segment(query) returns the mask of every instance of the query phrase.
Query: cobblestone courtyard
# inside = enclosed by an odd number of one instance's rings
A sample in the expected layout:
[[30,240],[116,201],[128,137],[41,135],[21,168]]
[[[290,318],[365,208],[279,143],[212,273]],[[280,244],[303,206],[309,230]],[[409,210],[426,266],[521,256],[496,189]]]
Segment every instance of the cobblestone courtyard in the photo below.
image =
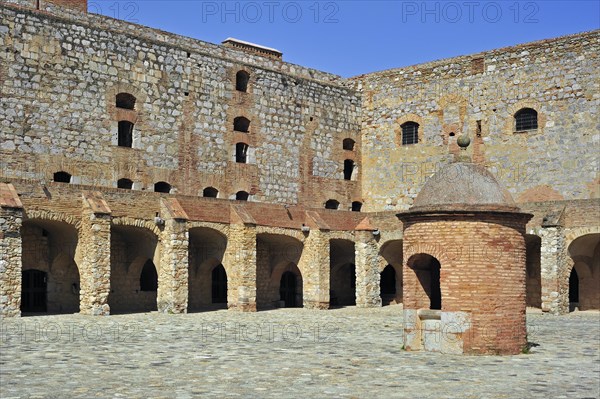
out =
[[578,312],[558,317],[534,313],[528,314],[528,339],[537,345],[526,355],[499,357],[446,356],[432,353],[403,352],[401,338],[402,313],[400,305],[377,309],[346,308],[328,311],[311,311],[303,309],[285,309],[252,314],[230,312],[223,310],[185,315],[137,314],[94,318],[77,315],[43,316],[2,321],[0,384],[2,398],[139,397],[190,398],[195,397],[386,398],[598,398],[600,394],[600,314],[596,312]]

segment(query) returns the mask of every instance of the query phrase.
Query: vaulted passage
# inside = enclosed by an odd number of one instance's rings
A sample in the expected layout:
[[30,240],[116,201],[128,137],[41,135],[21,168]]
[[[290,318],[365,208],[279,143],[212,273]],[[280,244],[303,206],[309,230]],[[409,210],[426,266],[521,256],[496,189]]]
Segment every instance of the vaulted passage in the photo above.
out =
[[204,227],[196,227],[189,230],[189,247],[188,260],[189,264],[188,283],[188,311],[197,311],[222,308],[227,307],[227,282],[228,276],[225,268],[222,263],[227,245],[227,239],[223,234],[216,230]]
[[257,239],[256,291],[257,309],[270,309],[280,307],[303,307],[303,281],[302,274],[297,265],[300,259],[303,249],[302,243],[296,239],[285,235],[267,234],[258,234]]
[[111,288],[108,299],[109,305],[112,313],[144,312],[157,310],[158,271],[160,266],[158,244],[158,239],[154,233],[145,228],[129,226],[112,226],[111,231]]
[[355,251],[354,242],[348,240],[334,239],[330,241],[330,306],[352,306],[356,304],[356,281],[355,258]]
[[573,266],[568,275],[569,280],[564,282],[565,286],[568,286],[569,292],[569,310],[572,311],[576,309],[583,310],[600,309],[600,234],[589,234],[578,237],[568,246],[568,252],[573,262]]
[[21,309],[24,314],[31,313],[43,313],[62,314],[79,312],[80,299],[79,295],[80,279],[79,270],[75,260],[78,242],[77,230],[72,226],[66,223],[42,220],[26,220],[23,225],[21,232],[22,236],[22,276]]

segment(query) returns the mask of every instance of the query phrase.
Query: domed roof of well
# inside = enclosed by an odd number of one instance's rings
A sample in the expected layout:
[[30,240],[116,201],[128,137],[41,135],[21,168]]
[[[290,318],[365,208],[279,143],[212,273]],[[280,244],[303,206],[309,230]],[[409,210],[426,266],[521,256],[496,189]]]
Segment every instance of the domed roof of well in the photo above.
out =
[[501,186],[492,174],[484,166],[468,162],[456,162],[447,165],[428,179],[423,186],[410,209],[412,211],[461,210],[517,211],[518,209],[509,192]]

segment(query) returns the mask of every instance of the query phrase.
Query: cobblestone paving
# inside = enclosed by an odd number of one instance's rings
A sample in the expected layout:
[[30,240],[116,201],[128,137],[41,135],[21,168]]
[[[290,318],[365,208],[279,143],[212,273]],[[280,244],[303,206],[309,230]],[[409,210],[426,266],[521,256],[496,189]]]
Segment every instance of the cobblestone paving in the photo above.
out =
[[432,353],[412,353],[401,350],[401,306],[391,306],[380,309],[347,308],[327,311],[286,309],[248,314],[229,312],[225,310],[185,315],[137,314],[95,318],[78,315],[42,316],[2,321],[0,349],[0,398],[62,398],[79,397],[144,398],[148,397],[185,398],[205,397],[226,398],[254,397],[309,398],[600,398],[600,312],[578,312],[559,317],[528,313],[529,340],[537,344],[529,354],[503,357],[485,356],[449,356]]

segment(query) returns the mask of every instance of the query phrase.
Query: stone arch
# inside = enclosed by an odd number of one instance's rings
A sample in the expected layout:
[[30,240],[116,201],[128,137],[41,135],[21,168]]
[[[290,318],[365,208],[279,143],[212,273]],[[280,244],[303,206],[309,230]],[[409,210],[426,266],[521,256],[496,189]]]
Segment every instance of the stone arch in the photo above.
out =
[[[382,304],[385,305],[402,302],[402,293],[403,281],[402,276],[403,248],[403,239],[387,240],[380,248],[379,255],[380,289],[380,295],[382,299]],[[394,285],[394,293],[387,289],[387,286],[392,284],[386,280],[392,275],[389,271],[384,274],[384,270],[391,267],[394,272],[393,276],[395,284]],[[384,284],[386,289],[384,290]]]
[[356,272],[355,245],[354,240],[334,238],[329,239],[330,265],[330,306],[347,306],[356,304]]
[[[79,312],[80,300],[80,271],[76,260],[78,256],[79,246],[79,232],[75,226],[64,221],[55,220],[59,217],[53,214],[54,218],[26,218],[21,228],[22,257],[21,306],[23,312],[31,311],[30,305],[34,296],[39,305],[43,300],[43,305],[35,308],[45,312],[58,314]],[[29,278],[34,274],[27,273],[30,269],[44,274],[43,281],[34,281]]]
[[264,309],[276,307],[280,305],[280,294],[279,296],[280,281],[274,279],[274,275],[280,272],[282,267],[286,267],[291,264],[298,269],[298,273],[302,276],[302,272],[298,267],[303,250],[303,243],[291,236],[286,234],[276,234],[261,232],[257,232],[256,247],[257,254],[256,259],[256,295],[257,307]]
[[156,270],[157,276],[160,276],[161,268],[161,254],[160,235],[155,233],[152,225],[146,226],[143,220],[135,219],[122,219],[111,225],[111,235],[110,284],[111,288],[108,299],[109,306],[113,313],[142,312],[157,310],[157,291],[151,290],[142,290],[141,283],[142,272],[146,263],[151,261]]
[[117,226],[126,226],[137,227],[149,230],[157,236],[160,236],[161,232],[154,222],[149,220],[132,218],[128,217],[118,217],[112,219],[112,225]]
[[[279,294],[279,307],[302,307],[303,303],[303,280],[301,272],[296,263],[290,262],[281,262],[277,265],[276,265],[271,276],[271,285],[276,288]],[[290,280],[285,276],[289,274],[294,275],[293,284],[290,285]]]
[[81,221],[77,218],[71,215],[61,212],[52,211],[44,210],[29,210],[29,209],[25,211],[26,220],[30,220],[32,221],[37,219],[40,220],[52,221],[63,222],[70,225],[74,226],[79,232],[81,225]]
[[[600,273],[600,233],[588,233],[580,236],[570,241],[567,248],[567,252],[571,260],[568,270],[564,275],[562,283],[563,287],[568,287],[569,295],[567,298],[572,297],[571,290],[578,289],[579,299],[578,303],[570,303],[569,309],[573,311],[575,307],[581,310],[600,309]],[[577,277],[575,280],[573,276]]]
[[[193,226],[189,230],[188,265],[189,265],[188,280],[188,311],[195,311],[214,308],[211,294],[212,288],[212,271],[219,266],[224,266],[228,281],[234,272],[229,264],[224,261],[228,243],[227,235],[221,231],[208,226]],[[228,298],[228,302],[232,302],[233,298]]]

